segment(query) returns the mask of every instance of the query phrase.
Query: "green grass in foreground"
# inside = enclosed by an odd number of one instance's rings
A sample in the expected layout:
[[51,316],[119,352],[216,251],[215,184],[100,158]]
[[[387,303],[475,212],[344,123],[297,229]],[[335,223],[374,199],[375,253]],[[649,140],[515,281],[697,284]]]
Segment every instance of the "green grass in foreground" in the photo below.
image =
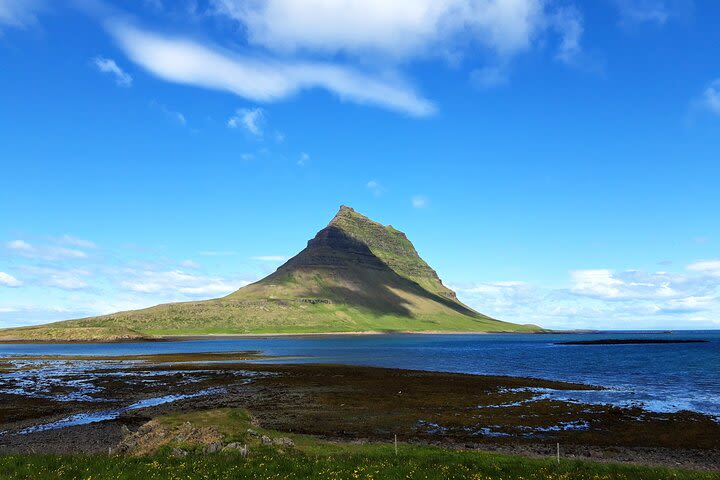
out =
[[192,454],[182,458],[174,458],[163,452],[151,457],[137,457],[22,455],[0,456],[0,478],[5,480],[28,479],[94,479],[216,480],[245,478],[252,479],[282,478],[287,479],[408,479],[545,480],[665,480],[720,480],[719,473],[699,472],[575,461],[563,461],[558,466],[554,461],[476,452],[452,452],[430,447],[400,446],[397,457],[390,445],[367,445],[355,453],[325,454],[307,454],[299,452],[279,454],[268,448],[255,451],[246,460],[236,453]]
[[[183,445],[189,453],[186,457],[176,458],[169,454],[175,443],[165,444],[152,456],[57,455],[0,455],[0,480],[34,479],[111,480],[215,480],[238,479],[405,479],[546,480],[720,480],[720,473],[714,473],[581,461],[562,460],[559,465],[553,459],[539,459],[472,451],[451,451],[433,447],[399,444],[397,456],[392,445],[328,442],[312,436],[280,432],[253,426],[248,412],[241,409],[217,409],[213,410],[167,415],[156,420],[167,427],[190,423],[196,427],[212,427],[221,434],[226,442],[235,441],[249,444],[249,458],[243,458],[236,451],[202,455],[200,445]],[[247,435],[247,428],[252,426],[259,435],[290,437],[296,446],[289,450],[260,445],[259,438]]]

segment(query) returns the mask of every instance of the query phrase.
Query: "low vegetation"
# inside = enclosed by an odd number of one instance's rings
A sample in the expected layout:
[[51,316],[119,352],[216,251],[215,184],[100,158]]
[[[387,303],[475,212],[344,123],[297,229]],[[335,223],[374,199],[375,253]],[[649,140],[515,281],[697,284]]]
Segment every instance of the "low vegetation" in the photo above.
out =
[[[147,429],[149,438],[158,439],[155,452],[147,450],[148,442],[143,442],[141,454],[60,456],[50,455],[14,455],[0,456],[0,478],[9,480],[30,479],[107,479],[118,480],[143,478],[160,480],[257,479],[279,478],[288,479],[454,479],[499,480],[720,480],[720,474],[715,473],[568,460],[537,459],[475,451],[451,451],[433,447],[399,444],[396,448],[390,440],[387,444],[336,443],[319,440],[312,436],[287,434],[257,427],[247,412],[235,409],[219,410],[174,415],[155,419],[153,430]],[[167,433],[191,424],[202,434],[194,438],[223,438],[224,443],[241,442],[248,446],[247,453],[234,449],[210,453],[200,444],[167,442],[168,437],[152,433],[164,428]]]
[[369,446],[355,453],[339,453],[320,455],[295,452],[279,455],[268,447],[245,458],[238,453],[192,454],[181,458],[173,457],[167,452],[150,457],[64,456],[37,455],[0,457],[0,478],[7,480],[34,479],[136,480],[141,478],[151,480],[300,479],[359,479],[516,480],[718,480],[720,475],[716,473],[688,471],[572,461],[563,461],[558,465],[551,460],[540,460],[486,453],[452,452],[426,447],[401,446],[396,456],[390,446]]

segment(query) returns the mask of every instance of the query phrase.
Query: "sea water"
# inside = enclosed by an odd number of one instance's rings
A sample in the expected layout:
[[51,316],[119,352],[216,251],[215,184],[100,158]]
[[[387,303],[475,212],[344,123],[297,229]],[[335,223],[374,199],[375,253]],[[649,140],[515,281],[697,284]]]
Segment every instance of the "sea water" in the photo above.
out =
[[[609,332],[586,334],[420,334],[342,335],[225,338],[167,342],[103,344],[0,344],[0,357],[23,355],[105,355],[254,351],[281,358],[262,361],[295,363],[303,362],[348,364],[478,374],[531,377],[589,384],[606,387],[605,391],[537,392],[554,398],[591,403],[607,403],[622,406],[636,405],[655,412],[672,412],[687,410],[708,414],[720,419],[720,331],[680,331],[671,333]],[[655,339],[664,340],[701,339],[708,343],[613,345],[557,345],[564,341],[602,339]]]

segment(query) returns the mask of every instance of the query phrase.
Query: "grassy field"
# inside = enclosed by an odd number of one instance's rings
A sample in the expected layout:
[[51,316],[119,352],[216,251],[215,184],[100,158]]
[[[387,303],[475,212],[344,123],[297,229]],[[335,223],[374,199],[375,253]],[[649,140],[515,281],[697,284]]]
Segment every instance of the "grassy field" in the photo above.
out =
[[[239,409],[216,409],[160,417],[151,422],[153,426],[128,454],[112,456],[98,455],[57,456],[49,455],[14,455],[0,456],[0,477],[4,480],[27,479],[101,479],[214,480],[247,478],[252,479],[385,479],[570,480],[720,480],[720,473],[691,471],[571,460],[539,459],[474,451],[453,451],[433,447],[399,444],[396,451],[390,440],[387,444],[345,443],[323,441],[311,436],[284,433],[256,427],[247,411]],[[178,443],[173,435],[188,425],[207,436],[223,437],[224,443],[240,442],[249,446],[249,454],[245,458],[237,452],[202,453],[202,444]],[[289,437],[294,445],[281,447],[263,445],[260,440],[263,435],[273,439]],[[181,447],[186,456],[172,455]]]
[[0,456],[0,478],[7,480],[31,479],[35,480],[50,479],[174,480],[277,479],[393,479],[560,480],[719,480],[720,474],[612,464],[606,464],[564,460],[558,465],[555,461],[476,452],[454,452],[433,448],[401,445],[396,456],[392,446],[368,445],[343,452],[311,453],[296,451],[281,454],[269,447],[258,450],[244,458],[237,453],[217,453],[213,454],[191,453],[187,457],[175,458],[166,451],[146,457],[112,456],[58,456],[42,455],[20,456]]
[[[0,478],[4,480],[34,479],[113,480],[136,480],[313,479],[356,479],[519,480],[720,480],[720,473],[682,470],[562,459],[559,463],[553,458],[531,458],[476,451],[458,451],[400,443],[395,447],[390,437],[385,444],[332,442],[319,439],[313,436],[287,433],[258,427],[247,410],[225,408],[166,415],[155,419],[130,436],[129,448],[119,455],[0,455]],[[203,449],[211,441],[224,443],[238,442],[248,446],[247,458],[235,450],[205,453]],[[292,440],[279,446],[277,440]]]
[[55,341],[122,341],[150,339],[154,336],[244,334],[295,334],[365,332],[532,332],[540,331],[536,326],[513,324],[480,317],[475,318],[448,311],[407,316],[395,314],[377,314],[364,309],[348,305],[326,304],[313,304],[301,302],[255,301],[212,300],[204,302],[193,302],[162,305],[143,310],[125,312],[84,320],[76,320],[34,327],[26,327],[0,331],[0,340]]

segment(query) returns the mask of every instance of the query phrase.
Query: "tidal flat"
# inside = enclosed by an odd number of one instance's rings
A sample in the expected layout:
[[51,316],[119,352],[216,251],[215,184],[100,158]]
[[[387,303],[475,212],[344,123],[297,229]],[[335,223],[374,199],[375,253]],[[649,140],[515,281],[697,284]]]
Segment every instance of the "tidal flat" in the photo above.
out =
[[247,424],[233,431],[232,415],[246,415],[254,428],[308,437],[338,445],[391,444],[396,436],[402,445],[437,447],[450,450],[491,451],[535,457],[554,456],[559,442],[563,458],[712,470],[720,470],[720,424],[713,417],[695,412],[657,413],[638,408],[585,403],[573,397],[602,388],[584,384],[515,377],[459,374],[370,367],[309,364],[274,364],[256,352],[233,352],[218,354],[186,354],[97,357],[22,356],[0,360],[0,454],[108,454],[149,428],[151,422],[175,418],[217,430],[228,439],[246,433]]

